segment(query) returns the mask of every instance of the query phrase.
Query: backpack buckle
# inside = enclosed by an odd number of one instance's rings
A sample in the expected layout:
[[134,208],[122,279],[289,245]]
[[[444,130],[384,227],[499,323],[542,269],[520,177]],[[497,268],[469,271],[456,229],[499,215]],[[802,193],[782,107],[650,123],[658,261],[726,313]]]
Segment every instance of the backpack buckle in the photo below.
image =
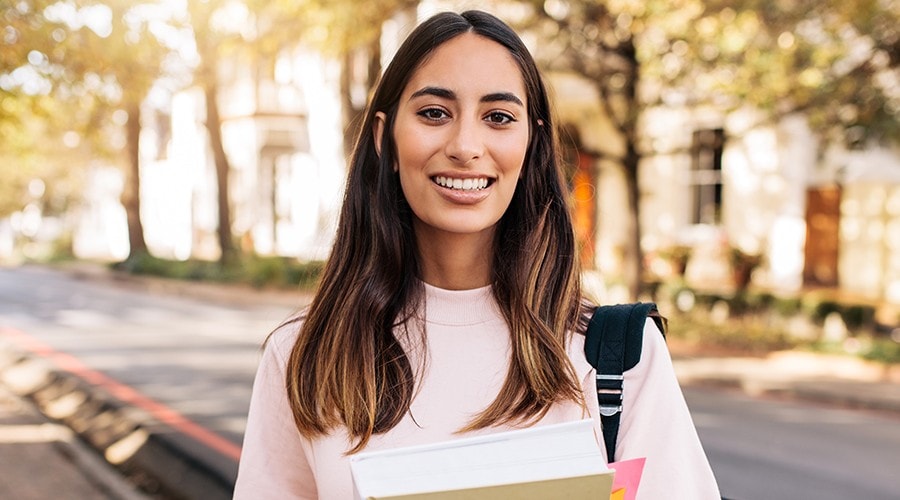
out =
[[622,411],[623,393],[623,387],[624,375],[596,374],[596,381],[600,414],[607,417],[615,415]]

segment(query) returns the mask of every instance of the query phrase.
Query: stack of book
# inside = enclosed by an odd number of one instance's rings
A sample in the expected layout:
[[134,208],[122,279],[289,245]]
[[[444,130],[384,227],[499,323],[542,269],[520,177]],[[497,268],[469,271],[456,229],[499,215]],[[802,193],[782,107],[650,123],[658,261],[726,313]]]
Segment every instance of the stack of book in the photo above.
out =
[[594,434],[593,420],[587,420],[535,427],[424,445],[358,454],[350,459],[357,498],[363,500],[450,500],[462,499],[477,500],[500,499],[607,499],[611,496],[615,471],[606,464]]

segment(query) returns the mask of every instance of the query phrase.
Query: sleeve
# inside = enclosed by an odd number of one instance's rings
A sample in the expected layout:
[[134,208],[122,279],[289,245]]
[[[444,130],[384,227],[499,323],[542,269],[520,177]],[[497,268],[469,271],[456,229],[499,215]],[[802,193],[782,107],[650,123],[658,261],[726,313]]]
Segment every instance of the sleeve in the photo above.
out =
[[681,389],[676,378],[671,359],[663,337],[652,320],[648,320],[644,331],[641,359],[635,367],[625,373],[623,388],[623,409],[615,455],[619,460],[646,457],[642,478],[638,491],[637,499],[656,499],[660,498],[697,500],[721,498],[715,478],[698,436]]
[[281,340],[277,332],[269,340],[263,353],[254,382],[233,499],[237,500],[252,499],[317,499],[317,493],[314,476],[305,452],[304,439],[296,428],[288,402],[285,387],[285,377],[286,357],[281,354],[282,345],[277,341]]

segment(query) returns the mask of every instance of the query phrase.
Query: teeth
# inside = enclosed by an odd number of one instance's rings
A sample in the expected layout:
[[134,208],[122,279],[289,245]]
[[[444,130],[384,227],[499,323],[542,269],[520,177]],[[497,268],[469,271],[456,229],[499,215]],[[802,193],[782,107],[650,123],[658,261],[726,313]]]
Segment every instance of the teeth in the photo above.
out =
[[470,191],[473,190],[480,190],[486,188],[489,182],[487,178],[479,178],[475,179],[471,178],[462,179],[456,178],[456,179],[440,176],[438,176],[433,179],[440,186],[456,190]]

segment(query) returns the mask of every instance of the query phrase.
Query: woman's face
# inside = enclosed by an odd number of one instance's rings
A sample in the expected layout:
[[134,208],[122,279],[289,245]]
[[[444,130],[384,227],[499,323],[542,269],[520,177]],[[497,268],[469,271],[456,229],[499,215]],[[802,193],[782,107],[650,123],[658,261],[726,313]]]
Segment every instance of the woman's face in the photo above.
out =
[[[417,238],[451,234],[493,233],[495,227],[509,205],[520,175],[529,141],[529,125],[525,87],[519,67],[506,48],[495,42],[472,33],[465,33],[450,40],[437,48],[413,74],[400,98],[393,133],[396,150],[396,166],[404,195],[412,210]],[[377,145],[384,128],[384,113],[379,113],[376,127]]]

